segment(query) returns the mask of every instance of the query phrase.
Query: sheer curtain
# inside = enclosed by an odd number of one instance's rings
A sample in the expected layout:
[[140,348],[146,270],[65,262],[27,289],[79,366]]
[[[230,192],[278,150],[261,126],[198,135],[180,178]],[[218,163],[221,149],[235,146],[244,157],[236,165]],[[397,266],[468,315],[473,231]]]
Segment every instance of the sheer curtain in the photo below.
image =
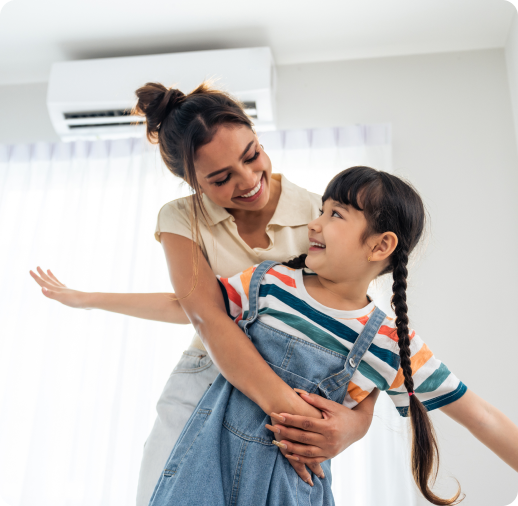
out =
[[[45,298],[27,272],[37,266],[51,268],[61,281],[71,287],[88,291],[171,291],[164,255],[153,235],[158,210],[166,202],[189,193],[187,188],[163,167],[155,150],[140,140],[129,140],[0,146],[0,355],[0,506],[119,506],[133,504],[142,449],[155,417],[155,405],[169,374],[193,335],[192,327],[150,322],[102,312],[74,310]],[[408,470],[406,425],[382,394],[377,404],[375,420],[369,435],[334,461],[334,482],[337,504],[372,505],[414,505],[414,494]],[[274,132],[261,135],[261,140],[272,159],[275,172],[283,171],[291,181],[320,193],[336,171],[354,164],[368,164],[386,170],[391,170],[390,128],[384,125],[298,131]],[[381,307],[386,309],[386,286],[382,283],[372,290]]]

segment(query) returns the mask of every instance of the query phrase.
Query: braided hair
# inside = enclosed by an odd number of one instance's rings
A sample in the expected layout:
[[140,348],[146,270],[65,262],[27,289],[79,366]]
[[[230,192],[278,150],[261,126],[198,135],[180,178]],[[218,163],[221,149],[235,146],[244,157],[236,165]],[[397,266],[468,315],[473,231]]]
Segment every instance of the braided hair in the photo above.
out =
[[[450,505],[459,503],[460,487],[452,498],[444,499],[434,494],[431,489],[436,478],[439,464],[439,454],[435,433],[426,408],[415,395],[411,358],[407,298],[406,294],[408,271],[407,267],[410,254],[418,243],[424,231],[426,214],[422,200],[415,189],[408,183],[394,175],[367,167],[359,166],[350,168],[336,175],[326,188],[322,201],[331,199],[363,212],[367,222],[367,226],[362,238],[363,242],[372,235],[392,232],[398,237],[398,243],[389,260],[389,264],[377,275],[382,275],[392,273],[393,279],[391,303],[396,316],[395,322],[398,339],[400,362],[400,370],[397,374],[402,374],[405,387],[409,395],[409,412],[412,430],[411,466],[414,479],[423,496],[431,503],[437,505]],[[294,268],[305,268],[305,254],[284,264]]]

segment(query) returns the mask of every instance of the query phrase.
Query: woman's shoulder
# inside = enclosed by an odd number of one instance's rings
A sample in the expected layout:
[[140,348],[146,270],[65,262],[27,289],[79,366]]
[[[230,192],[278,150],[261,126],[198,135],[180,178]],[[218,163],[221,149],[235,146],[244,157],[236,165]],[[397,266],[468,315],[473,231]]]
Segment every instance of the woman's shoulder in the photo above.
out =
[[188,196],[172,200],[163,205],[159,212],[159,216],[176,215],[180,214],[185,215],[186,213],[190,213],[190,208],[192,200],[192,196]]

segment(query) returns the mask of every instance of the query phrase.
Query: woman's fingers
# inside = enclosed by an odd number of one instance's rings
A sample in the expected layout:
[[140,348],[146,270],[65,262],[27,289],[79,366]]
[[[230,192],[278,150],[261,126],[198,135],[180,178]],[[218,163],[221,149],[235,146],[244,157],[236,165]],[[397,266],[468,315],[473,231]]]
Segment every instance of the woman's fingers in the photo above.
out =
[[290,460],[289,458],[290,463],[299,476],[303,481],[307,483],[311,486],[314,486],[311,476],[305,465],[299,462]]
[[323,453],[322,449],[316,446],[306,445],[291,442],[283,439],[280,443],[286,445],[286,451],[291,454],[308,459],[307,461],[311,462],[316,463],[318,458],[322,458],[321,462],[327,458],[321,453]]
[[309,469],[316,475],[320,477],[318,478],[324,479],[325,477],[325,475],[320,463],[314,463],[310,464],[306,464]]
[[43,288],[45,288],[50,289],[54,287],[44,280],[39,276],[31,270],[30,273],[31,277]]
[[43,279],[49,283],[54,285],[54,283],[52,279],[38,266],[37,268],[38,272],[42,278]]
[[[323,479],[325,478],[325,475],[320,463],[316,462],[317,463],[313,462],[314,463],[305,463],[306,466],[316,475],[320,478]],[[298,463],[304,464],[303,460],[305,459],[297,455],[291,454],[293,455],[287,454],[286,456],[290,461],[291,462],[295,461]],[[326,459],[322,459],[322,463],[324,460]]]
[[288,458],[289,462],[302,480],[312,486],[314,485],[312,480],[311,475],[304,464],[297,460],[300,459],[290,459],[286,449],[279,447],[279,449],[284,456]]
[[60,286],[62,287],[66,287],[66,285],[60,282],[51,271],[52,270],[48,269],[47,272],[50,277]]
[[309,432],[302,430],[290,427],[286,427],[280,424],[270,425],[266,424],[265,427],[276,434],[280,434],[281,439],[287,439],[299,442],[308,445],[313,445],[318,446],[325,442],[325,438],[319,433]]
[[281,414],[271,413],[271,417],[274,418],[277,423],[282,423],[283,425],[287,425],[291,427],[295,427],[303,430],[304,431],[315,432],[321,434],[323,434],[326,429],[328,425],[325,419],[319,419],[308,417],[283,413]]

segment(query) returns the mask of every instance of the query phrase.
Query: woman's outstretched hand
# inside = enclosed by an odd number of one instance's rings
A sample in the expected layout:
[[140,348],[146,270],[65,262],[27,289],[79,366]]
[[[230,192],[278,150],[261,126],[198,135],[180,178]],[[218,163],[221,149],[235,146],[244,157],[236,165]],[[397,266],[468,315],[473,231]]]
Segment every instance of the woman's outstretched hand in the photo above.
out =
[[[374,407],[379,392],[376,388],[368,397],[352,410],[342,405],[315,394],[310,394],[296,389],[302,399],[322,412],[323,419],[319,419],[285,413],[271,414],[274,425],[265,426],[274,433],[277,440],[287,448],[280,448],[283,453],[291,462],[301,466],[307,465],[318,477],[323,474],[320,463],[336,456],[352,444],[362,438],[367,432],[371,424]],[[294,466],[298,474],[304,479],[298,469]]]
[[59,281],[49,269],[46,274],[40,267],[37,267],[38,274],[34,273],[31,269],[30,274],[42,289],[42,292],[47,298],[55,300],[67,306],[74,308],[87,309],[87,293],[71,289]]

